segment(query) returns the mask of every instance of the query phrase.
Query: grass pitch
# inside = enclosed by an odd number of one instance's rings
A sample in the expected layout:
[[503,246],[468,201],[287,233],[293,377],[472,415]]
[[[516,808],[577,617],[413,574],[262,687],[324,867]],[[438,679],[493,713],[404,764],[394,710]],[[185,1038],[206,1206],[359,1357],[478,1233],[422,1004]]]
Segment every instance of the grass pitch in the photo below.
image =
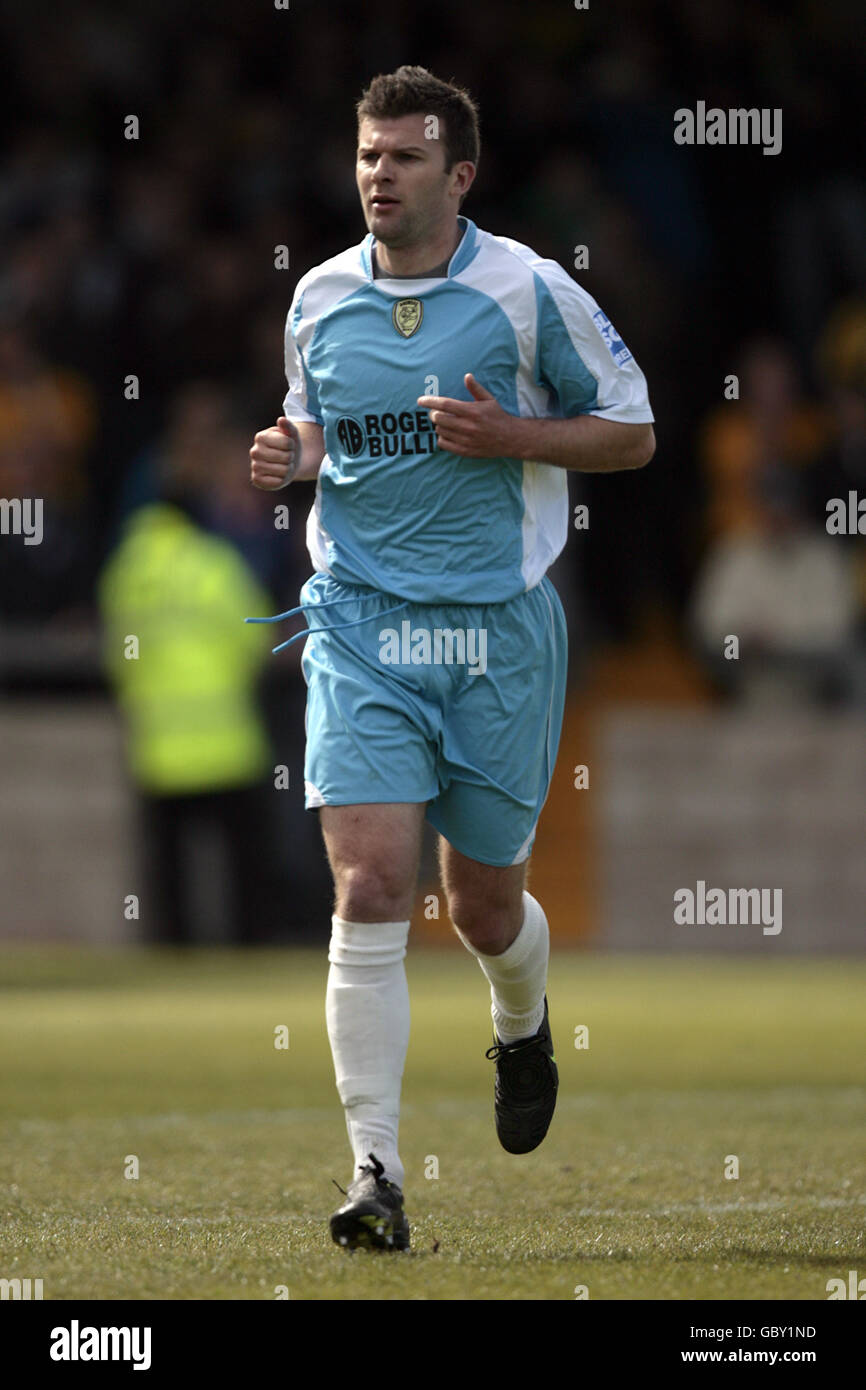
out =
[[[555,953],[548,994],[561,1083],[557,1113],[546,1142],[532,1155],[513,1158],[499,1149],[493,1126],[487,985],[472,959],[460,951],[411,951],[407,961],[413,1014],[401,1133],[413,1251],[407,1255],[346,1254],[330,1242],[326,1218],[341,1199],[330,1178],[347,1185],[350,1161],[324,1025],[325,953],[29,950],[0,951],[0,1211],[0,1277],[43,1278],[45,1299],[273,1299],[281,1285],[292,1299],[570,1299],[584,1286],[590,1299],[826,1299],[826,1281],[866,1267],[866,1173],[863,1100],[866,1077],[866,963],[861,961],[632,958]],[[289,1049],[274,1047],[276,1028],[289,1028]],[[588,1027],[588,1049],[574,1047],[576,1027]]]

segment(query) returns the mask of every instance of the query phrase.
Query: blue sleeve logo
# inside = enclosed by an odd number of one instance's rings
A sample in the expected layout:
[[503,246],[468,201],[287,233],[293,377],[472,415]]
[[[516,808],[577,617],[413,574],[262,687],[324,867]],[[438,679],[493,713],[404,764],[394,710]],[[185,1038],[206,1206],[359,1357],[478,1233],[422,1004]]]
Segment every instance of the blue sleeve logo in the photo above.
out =
[[617,334],[612,324],[602,310],[598,310],[592,317],[616,365],[620,367],[631,359],[632,355],[624,343]]

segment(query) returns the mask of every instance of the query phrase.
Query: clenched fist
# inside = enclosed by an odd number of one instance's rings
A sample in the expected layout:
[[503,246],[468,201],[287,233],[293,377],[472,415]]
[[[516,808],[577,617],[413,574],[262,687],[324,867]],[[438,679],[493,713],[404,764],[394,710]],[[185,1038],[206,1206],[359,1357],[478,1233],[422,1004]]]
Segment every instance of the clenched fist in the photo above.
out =
[[301,460],[301,440],[296,426],[286,417],[280,417],[276,425],[256,434],[254,444],[250,451],[251,467],[251,482],[258,488],[266,490],[277,490],[289,484],[297,473]]

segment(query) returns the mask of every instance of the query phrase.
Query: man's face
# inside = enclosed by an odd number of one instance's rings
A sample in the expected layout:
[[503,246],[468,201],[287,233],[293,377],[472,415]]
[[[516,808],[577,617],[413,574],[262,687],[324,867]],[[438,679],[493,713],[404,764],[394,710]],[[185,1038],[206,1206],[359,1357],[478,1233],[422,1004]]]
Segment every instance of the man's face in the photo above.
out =
[[364,118],[359,127],[356,179],[368,230],[386,246],[395,248],[412,246],[435,234],[456,214],[460,201],[474,175],[474,167],[470,162],[455,163],[449,173],[445,171],[445,138],[425,139],[426,116],[419,113],[391,119]]

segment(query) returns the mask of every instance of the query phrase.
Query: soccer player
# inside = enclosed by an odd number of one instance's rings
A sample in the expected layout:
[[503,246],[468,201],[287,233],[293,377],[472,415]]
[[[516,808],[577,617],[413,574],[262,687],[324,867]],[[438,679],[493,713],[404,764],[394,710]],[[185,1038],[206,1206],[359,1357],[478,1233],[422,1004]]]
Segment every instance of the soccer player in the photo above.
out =
[[318,810],[335,886],[326,1003],[327,1027],[355,1165],[345,1202],[331,1218],[332,1239],[350,1248],[408,1249],[397,1133],[401,1083],[409,1032],[409,1001],[404,964],[425,816],[438,832],[443,886],[453,927],[490,982],[497,1134],[508,1153],[527,1153],[542,1143],[554,1111],[558,1079],[547,1009],[548,925],[542,906],[526,889],[527,865],[556,758],[564,703],[567,653],[564,614],[546,571],[565,544],[568,526],[567,470],[603,472],[643,467],[656,448],[645,378],[603,312],[557,263],[506,237],[491,235],[459,212],[480,160],[477,109],[468,93],[416,66],[374,78],[358,105],[357,184],[368,234],[362,242],[306,272],[296,287],[284,337],[288,392],[277,424],[258,433],[250,453],[254,485],[275,490],[295,479],[318,479],[306,537],[315,571],[300,593],[310,632],[302,664],[308,688],[305,805]]

